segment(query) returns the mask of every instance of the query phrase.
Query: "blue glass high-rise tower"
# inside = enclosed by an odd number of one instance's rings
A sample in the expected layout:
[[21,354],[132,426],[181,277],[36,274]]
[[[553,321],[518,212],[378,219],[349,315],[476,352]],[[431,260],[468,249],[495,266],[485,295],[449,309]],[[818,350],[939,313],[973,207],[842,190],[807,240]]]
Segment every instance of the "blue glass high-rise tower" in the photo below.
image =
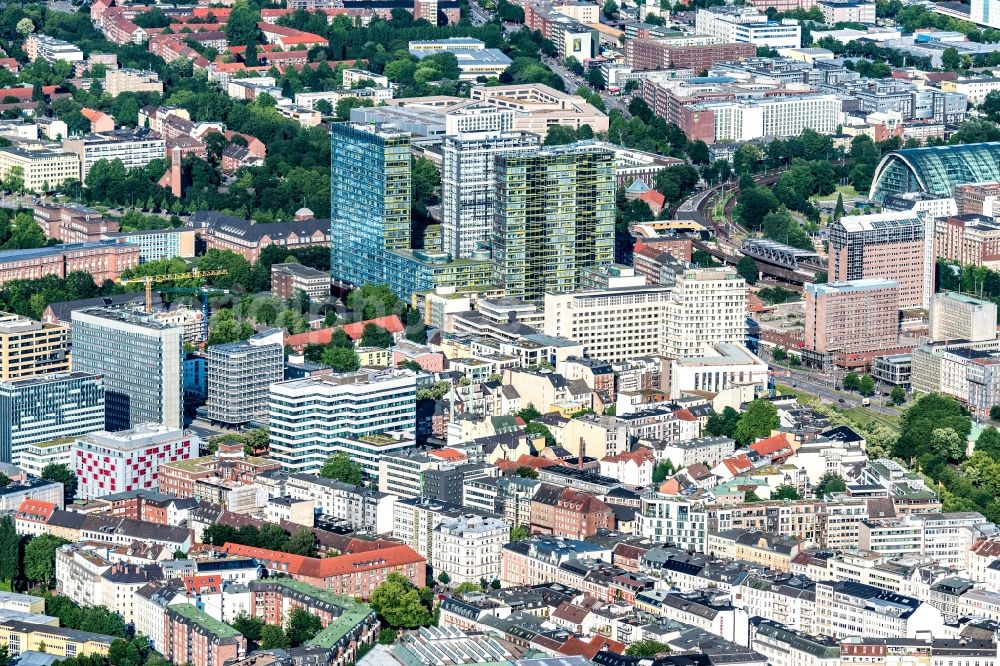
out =
[[409,133],[373,124],[339,123],[332,126],[331,135],[331,276],[336,281],[353,286],[388,282],[386,252],[398,250],[409,250],[411,246],[411,173]]

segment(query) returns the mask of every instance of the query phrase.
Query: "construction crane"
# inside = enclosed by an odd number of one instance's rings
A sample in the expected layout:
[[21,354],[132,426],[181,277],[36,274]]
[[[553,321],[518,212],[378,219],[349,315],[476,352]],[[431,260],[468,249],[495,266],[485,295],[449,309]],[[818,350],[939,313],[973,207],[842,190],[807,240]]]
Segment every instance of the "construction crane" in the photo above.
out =
[[169,282],[188,279],[198,279],[213,276],[227,275],[229,271],[223,270],[201,270],[195,269],[191,272],[137,277],[133,278],[117,279],[116,282],[123,285],[136,284],[140,283],[145,285],[145,312],[149,313],[152,312],[152,288],[154,284],[164,282]]

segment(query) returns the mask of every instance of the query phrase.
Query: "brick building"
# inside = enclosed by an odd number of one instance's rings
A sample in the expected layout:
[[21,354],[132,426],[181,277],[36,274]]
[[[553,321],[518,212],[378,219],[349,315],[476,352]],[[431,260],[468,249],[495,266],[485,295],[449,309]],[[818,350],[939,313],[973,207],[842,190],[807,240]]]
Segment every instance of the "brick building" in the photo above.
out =
[[182,664],[187,663],[202,666],[222,666],[241,660],[246,654],[247,649],[246,638],[232,627],[213,618],[192,604],[176,604],[167,607],[164,613],[164,646],[158,646],[165,657],[173,663]]
[[733,43],[698,45],[684,45],[653,39],[640,39],[629,40],[626,44],[626,62],[635,70],[690,69],[698,71],[710,68],[721,62],[739,61],[756,55],[756,47],[752,44]]
[[39,204],[34,207],[34,219],[41,228],[46,238],[58,240],[64,243],[87,243],[99,241],[107,234],[120,232],[118,221],[105,219],[99,212],[74,203],[50,205]]
[[891,350],[898,347],[899,331],[899,306],[900,290],[897,282],[881,279],[863,279],[829,284],[807,284],[804,289],[805,311],[805,343],[802,359],[813,365],[828,366],[836,354],[842,357],[862,359],[877,351]]
[[167,493],[180,497],[195,497],[197,481],[205,479],[214,479],[225,483],[244,484],[251,484],[258,475],[268,471],[280,469],[280,464],[262,458],[252,457],[243,457],[242,444],[236,444],[237,451],[223,443],[216,455],[179,461],[162,465],[159,472],[159,488],[163,493]]
[[1000,226],[994,219],[983,214],[961,214],[953,216],[936,218],[934,234],[934,257],[954,261],[968,265],[981,266],[992,269],[1000,268]]
[[290,249],[330,245],[330,221],[311,218],[264,224],[256,224],[249,220],[227,216],[214,211],[198,211],[191,216],[192,225],[198,230],[206,243],[207,249],[229,250],[240,254],[252,263],[257,261],[260,253],[266,246],[277,245]]
[[324,558],[308,557],[232,543],[226,543],[221,550],[229,554],[254,558],[270,572],[287,574],[294,579],[338,594],[367,599],[375,588],[385,580],[390,573],[400,573],[419,588],[426,583],[426,560],[410,547],[403,545],[377,549],[371,551]]
[[543,483],[536,492],[531,502],[531,528],[533,532],[561,536],[574,539],[583,539],[594,535],[598,529],[614,529],[614,514],[609,506],[591,494]]
[[109,241],[67,244],[41,248],[0,252],[0,285],[15,280],[37,279],[49,274],[64,278],[71,272],[80,271],[90,273],[97,284],[116,279],[127,269],[137,266],[140,262],[140,248],[134,245]]

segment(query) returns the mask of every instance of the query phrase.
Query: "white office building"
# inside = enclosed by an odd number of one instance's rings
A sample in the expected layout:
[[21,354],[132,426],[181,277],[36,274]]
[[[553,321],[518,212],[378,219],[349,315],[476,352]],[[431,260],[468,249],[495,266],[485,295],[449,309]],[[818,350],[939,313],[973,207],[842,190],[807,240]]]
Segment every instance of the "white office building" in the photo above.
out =
[[181,428],[183,424],[183,365],[184,353],[183,344],[184,328],[158,321],[155,315],[122,308],[92,308],[72,312],[73,367],[75,371],[102,376],[105,390],[106,429],[114,431],[126,429],[142,423],[159,423],[172,428]]
[[801,28],[796,20],[784,19],[779,22],[768,20],[767,15],[752,7],[721,6],[697,10],[694,33],[701,35],[711,35],[719,38],[725,43],[749,43],[758,46],[778,49],[801,48]]
[[588,357],[611,363],[625,362],[633,358],[661,354],[664,341],[664,324],[671,299],[671,288],[652,285],[567,293],[546,293],[544,297],[544,334],[569,339],[583,345]]
[[254,422],[262,424],[266,422],[269,409],[268,402],[271,385],[283,380],[284,362],[283,331],[279,329],[270,329],[254,336],[247,340],[210,346],[207,351],[207,411],[209,420],[230,425],[240,425]]
[[841,101],[834,95],[805,94],[801,95],[707,103],[693,106],[693,110],[710,111],[714,116],[714,141],[719,142],[731,141],[738,142],[759,139],[766,136],[798,136],[804,129],[810,129],[822,134],[832,134],[843,120]]
[[[535,150],[540,144],[540,136],[526,132],[505,131],[467,133],[445,137],[442,146],[442,250],[455,258],[470,258],[479,243],[490,240],[493,228],[496,180],[494,166],[496,156],[507,155]],[[491,117],[491,113],[466,115],[465,120]],[[494,109],[483,109],[489,113]]]
[[272,459],[280,462],[285,469],[295,472],[317,472],[329,457],[339,450],[343,450],[352,441],[392,432],[415,432],[416,378],[413,371],[390,369],[377,372],[366,370],[352,373],[323,375],[281,382],[271,386],[269,403],[270,451]]

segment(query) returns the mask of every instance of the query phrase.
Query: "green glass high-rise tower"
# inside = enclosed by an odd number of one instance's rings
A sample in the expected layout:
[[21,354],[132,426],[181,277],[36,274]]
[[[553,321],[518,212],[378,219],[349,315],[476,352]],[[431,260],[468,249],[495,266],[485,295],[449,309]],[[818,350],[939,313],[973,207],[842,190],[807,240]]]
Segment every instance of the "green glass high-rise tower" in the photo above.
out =
[[492,245],[494,269],[498,286],[504,289],[507,296],[527,300],[540,300],[546,292],[563,292],[577,290],[582,268],[613,263],[614,257],[615,188],[615,157],[612,151],[587,144],[570,144],[531,152],[497,157],[496,168],[497,191]]

